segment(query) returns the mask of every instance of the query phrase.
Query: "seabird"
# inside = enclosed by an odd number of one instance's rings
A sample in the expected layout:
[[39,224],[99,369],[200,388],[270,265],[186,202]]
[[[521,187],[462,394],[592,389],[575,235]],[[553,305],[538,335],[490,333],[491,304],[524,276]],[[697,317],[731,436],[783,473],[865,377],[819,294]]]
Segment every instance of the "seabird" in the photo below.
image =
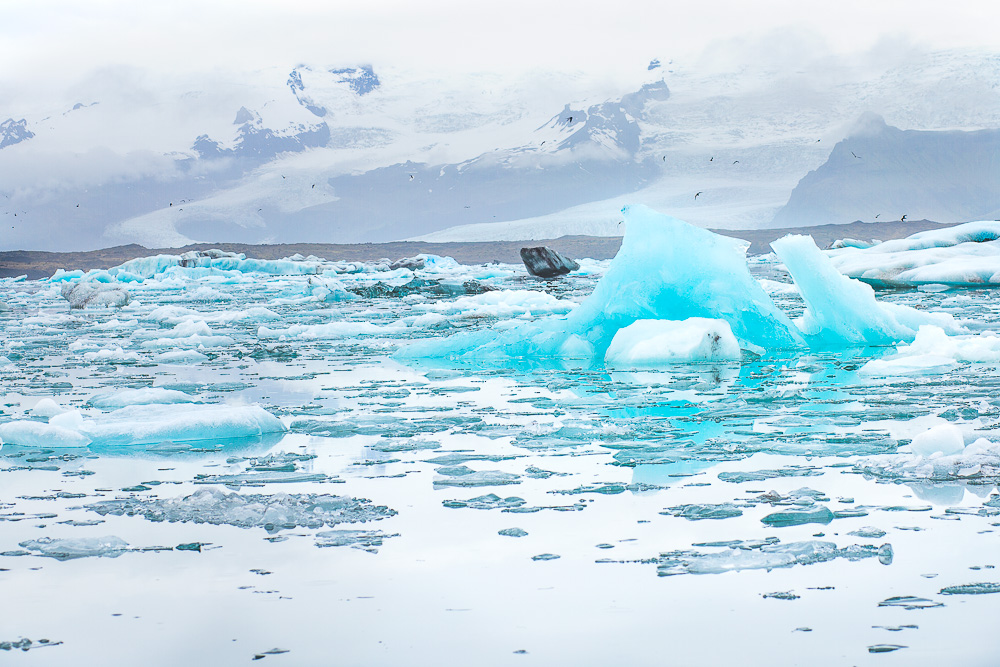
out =
[[694,198],[697,199],[697,198],[702,192],[700,191],[696,193]]
[[710,161],[714,161],[714,156],[712,156],[711,158],[710,156]]
[[315,189],[313,188],[315,188],[315,184],[312,184],[311,188]]
[[739,162],[740,161],[736,160],[732,163],[734,164],[738,164]]
[[666,159],[666,156],[663,156],[663,161],[667,160]]
[[903,214],[900,220],[901,222],[905,222],[907,217],[907,215]]
[[571,123],[573,122],[573,116],[569,116],[568,118],[568,122]]
[[409,177],[410,180],[412,181],[414,179],[414,175],[410,174]]
[[852,150],[851,152],[852,156],[858,159],[860,159],[860,157],[856,155]]
[[880,215],[881,214],[876,214],[875,219],[878,219]]

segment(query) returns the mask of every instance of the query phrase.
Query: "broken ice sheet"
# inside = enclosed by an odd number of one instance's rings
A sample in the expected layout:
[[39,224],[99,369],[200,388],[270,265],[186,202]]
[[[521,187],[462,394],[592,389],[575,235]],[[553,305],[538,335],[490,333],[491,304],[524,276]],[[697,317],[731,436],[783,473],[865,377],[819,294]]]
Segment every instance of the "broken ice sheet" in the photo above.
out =
[[683,574],[711,574],[752,569],[769,569],[819,563],[841,558],[852,561],[878,556],[878,549],[869,545],[851,545],[840,549],[831,542],[811,540],[784,544],[776,542],[766,543],[741,543],[724,551],[706,552],[690,550],[661,553],[658,561],[657,572],[660,577]]
[[115,558],[128,550],[128,543],[116,536],[105,536],[103,537],[69,538],[61,538],[43,537],[18,543],[21,547],[33,552],[37,555],[50,557],[59,560],[67,560],[90,557],[106,557]]
[[320,531],[315,534],[315,543],[317,547],[325,547],[348,546],[366,551],[370,553],[376,553],[386,539],[399,536],[399,534],[387,534],[375,531],[347,530],[333,530],[329,531]]
[[741,516],[743,513],[742,509],[731,503],[722,503],[718,504],[693,504],[671,507],[659,513],[662,515],[666,515],[684,518],[692,521],[708,519],[723,519]]
[[395,515],[397,511],[382,505],[374,505],[366,499],[322,494],[279,494],[267,495],[230,493],[214,488],[205,488],[183,497],[168,499],[151,499],[135,498],[100,501],[84,507],[103,516],[141,516],[151,521],[187,522],[229,525],[246,528],[261,527],[271,532],[294,527],[317,528],[345,523],[356,523],[383,519]]

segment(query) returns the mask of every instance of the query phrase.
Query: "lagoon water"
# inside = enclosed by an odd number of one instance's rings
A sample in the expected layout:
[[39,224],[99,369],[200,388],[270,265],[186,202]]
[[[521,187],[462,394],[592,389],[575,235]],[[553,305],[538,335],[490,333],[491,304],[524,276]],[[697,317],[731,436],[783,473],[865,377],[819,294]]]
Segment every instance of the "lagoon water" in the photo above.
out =
[[[678,363],[631,371],[571,359],[405,359],[396,354],[414,340],[472,331],[509,331],[513,323],[563,316],[591,293],[610,263],[585,261],[580,272],[552,281],[533,280],[520,266],[466,266],[432,259],[422,268],[313,263],[299,276],[214,267],[162,268],[127,283],[130,304],[71,309],[58,280],[1,282],[0,529],[0,657],[27,665],[194,664],[382,665],[995,664],[1000,652],[995,626],[1000,546],[997,456],[915,459],[906,446],[913,437],[947,421],[966,443],[1000,440],[1000,371],[996,362],[943,357],[936,363],[872,365],[871,360],[897,357],[893,346],[743,355],[740,361]],[[951,313],[979,338],[1000,327],[1000,310],[993,290],[943,287],[878,291],[879,301]],[[751,272],[787,316],[801,315],[803,303],[772,255],[750,261]]]

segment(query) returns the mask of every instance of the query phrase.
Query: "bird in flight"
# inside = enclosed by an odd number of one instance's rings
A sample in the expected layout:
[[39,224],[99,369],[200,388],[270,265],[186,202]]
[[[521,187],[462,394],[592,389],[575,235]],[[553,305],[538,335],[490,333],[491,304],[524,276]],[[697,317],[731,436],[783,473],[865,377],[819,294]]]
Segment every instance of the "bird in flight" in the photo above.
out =
[[410,174],[409,177],[410,180],[412,181],[414,179],[414,175]]
[[878,219],[880,215],[881,214],[876,214],[875,219]]
[[739,162],[740,161],[736,160],[732,163],[734,164],[738,164]]
[[702,194],[702,191],[700,191],[695,194],[694,198],[697,199],[700,194]]
[[312,184],[311,188],[315,189],[313,188],[315,188],[315,184]]
[[568,118],[568,122],[571,123],[573,122],[573,116],[569,116]]
[[714,156],[712,156],[711,158],[710,156],[710,161],[714,161]]
[[900,220],[901,222],[905,222],[907,218],[907,215],[903,214]]
[[663,156],[663,161],[667,160],[666,159],[666,156]]
[[852,150],[851,152],[852,156],[858,159],[860,159],[860,156],[857,156]]

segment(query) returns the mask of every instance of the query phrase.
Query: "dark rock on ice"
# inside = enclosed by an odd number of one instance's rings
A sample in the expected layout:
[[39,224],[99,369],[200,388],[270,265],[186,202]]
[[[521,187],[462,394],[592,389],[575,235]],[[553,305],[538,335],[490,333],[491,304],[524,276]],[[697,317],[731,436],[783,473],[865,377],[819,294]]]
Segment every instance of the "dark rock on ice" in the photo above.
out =
[[573,260],[564,256],[556,251],[546,247],[520,248],[520,256],[526,268],[530,274],[537,277],[548,278],[564,275],[580,268],[579,264]]

